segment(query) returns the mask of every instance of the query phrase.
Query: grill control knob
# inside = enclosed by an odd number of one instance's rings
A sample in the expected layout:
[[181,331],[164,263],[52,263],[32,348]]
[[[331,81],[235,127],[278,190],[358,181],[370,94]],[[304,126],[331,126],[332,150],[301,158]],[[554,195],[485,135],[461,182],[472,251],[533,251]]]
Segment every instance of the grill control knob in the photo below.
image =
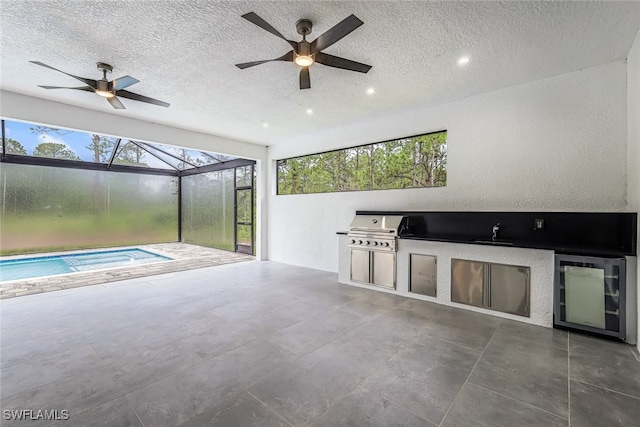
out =
[[351,244],[355,244],[356,242],[356,240],[355,239],[351,239],[350,242]]
[[363,242],[364,241],[360,240],[359,239],[358,244],[363,244]]
[[384,245],[385,247],[389,247],[390,246],[389,242],[385,242]]
[[370,243],[370,241],[366,241],[365,245],[369,245]]
[[377,240],[376,242],[375,240],[373,243],[374,246],[377,246],[378,244]]

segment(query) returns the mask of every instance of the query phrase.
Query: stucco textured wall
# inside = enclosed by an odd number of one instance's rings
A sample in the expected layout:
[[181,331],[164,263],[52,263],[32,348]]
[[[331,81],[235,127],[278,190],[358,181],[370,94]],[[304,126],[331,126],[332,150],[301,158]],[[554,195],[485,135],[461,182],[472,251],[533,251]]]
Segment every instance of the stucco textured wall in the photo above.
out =
[[444,129],[448,130],[448,185],[441,188],[276,196],[272,181],[269,196],[268,257],[272,260],[331,271],[338,270],[338,249],[336,231],[346,230],[356,210],[502,210],[617,211],[626,209],[627,104],[626,67],[625,62],[616,62],[472,97],[433,108],[416,109],[411,112],[372,118],[328,133],[321,133],[302,140],[268,147],[269,167],[273,169],[277,159]]

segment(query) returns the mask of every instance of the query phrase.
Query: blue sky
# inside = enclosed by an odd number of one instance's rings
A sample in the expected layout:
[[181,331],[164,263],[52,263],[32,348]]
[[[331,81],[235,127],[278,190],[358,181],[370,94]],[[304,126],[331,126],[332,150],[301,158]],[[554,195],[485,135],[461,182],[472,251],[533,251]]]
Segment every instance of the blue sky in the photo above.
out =
[[[5,120],[5,131],[6,137],[20,142],[30,156],[37,145],[43,142],[51,142],[63,144],[77,155],[81,160],[93,162],[94,152],[86,148],[91,142],[91,133],[79,132],[61,129],[57,132],[51,132],[47,134],[39,134],[31,131],[30,128],[35,128],[34,124]],[[151,167],[160,168],[171,168],[152,155],[146,154],[142,160]],[[165,150],[177,154],[178,148],[161,144],[157,144]],[[203,157],[195,151],[189,150],[189,155],[203,159],[206,163],[210,163],[209,159]],[[175,160],[168,158],[171,163],[177,163]],[[117,138],[111,138],[115,141]],[[126,140],[121,143],[124,144]]]
[[91,141],[90,134],[65,130],[62,130],[58,133],[53,133],[49,135],[39,135],[30,131],[29,128],[35,126],[31,124],[11,121],[5,120],[5,134],[7,138],[13,139],[21,143],[29,155],[31,155],[35,147],[42,142],[55,142],[64,144],[83,160],[89,161],[93,161],[92,153],[85,148]]

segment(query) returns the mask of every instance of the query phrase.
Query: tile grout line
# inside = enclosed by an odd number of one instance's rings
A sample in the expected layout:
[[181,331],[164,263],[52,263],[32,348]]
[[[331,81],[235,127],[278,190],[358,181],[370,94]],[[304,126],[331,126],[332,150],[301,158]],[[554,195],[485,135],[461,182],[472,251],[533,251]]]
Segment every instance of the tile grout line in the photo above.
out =
[[568,426],[571,427],[571,365],[570,338],[570,334],[568,331],[567,336],[567,376],[568,392],[567,390],[568,396],[568,413],[567,417],[568,421]]
[[636,400],[640,400],[640,396],[636,396],[623,392],[605,387],[590,383],[582,380],[581,380],[576,379],[572,380],[589,386],[607,391],[613,393],[628,397]]
[[[372,368],[371,373],[366,376],[354,386],[351,388],[319,415],[304,425],[309,426],[314,422],[322,417],[326,413],[332,409],[339,401],[358,387],[372,375],[376,372],[377,368],[387,363],[398,354],[402,350],[398,349],[384,361],[383,361],[373,369]],[[397,406],[402,408],[422,419],[424,417],[419,416],[401,405],[389,399],[388,400]],[[404,341],[412,341],[416,339],[420,336],[420,332],[414,337]],[[369,320],[353,329],[354,330],[368,322]],[[426,420],[427,422],[431,422],[430,420]],[[431,423],[435,426],[437,424]],[[382,313],[378,314],[382,316]]]
[[446,418],[456,402],[464,387],[467,384],[470,377],[475,370],[480,361],[499,329],[502,324],[502,322],[498,326],[494,332],[492,336],[478,358],[476,362],[461,387],[456,396],[447,410],[438,426],[442,426]]
[[[143,427],[145,427],[145,425],[141,418],[131,403],[127,400],[129,403],[130,408],[131,408],[134,413],[136,417],[139,421]],[[125,398],[126,400],[126,397]]]
[[252,396],[255,399],[263,405],[269,410],[274,413],[289,425],[289,426],[294,427],[287,419],[272,408],[264,402],[257,397],[247,389],[245,389],[245,392]]
[[512,400],[518,403],[533,409],[543,412],[560,419],[569,421],[567,420],[569,419],[562,416],[539,407],[533,405],[515,398],[493,390],[481,385],[471,383],[468,384],[475,387],[481,388],[489,392],[503,397],[507,399]]

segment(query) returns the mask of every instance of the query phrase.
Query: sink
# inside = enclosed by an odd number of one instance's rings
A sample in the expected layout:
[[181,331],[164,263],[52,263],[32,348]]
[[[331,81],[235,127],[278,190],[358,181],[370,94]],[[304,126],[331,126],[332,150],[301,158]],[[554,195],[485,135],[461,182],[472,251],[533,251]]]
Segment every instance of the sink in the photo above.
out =
[[470,242],[477,244],[484,244],[502,246],[513,246],[514,244],[513,242],[505,240],[494,240],[478,239],[474,239]]

